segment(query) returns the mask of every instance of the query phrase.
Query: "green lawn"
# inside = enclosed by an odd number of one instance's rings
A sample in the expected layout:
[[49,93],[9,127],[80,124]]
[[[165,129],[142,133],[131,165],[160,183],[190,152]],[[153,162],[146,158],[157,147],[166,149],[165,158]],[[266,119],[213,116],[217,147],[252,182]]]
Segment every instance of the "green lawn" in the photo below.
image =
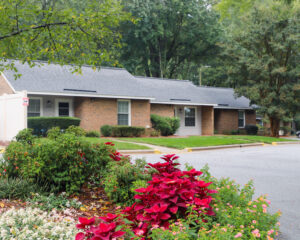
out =
[[165,137],[157,138],[122,138],[123,141],[135,142],[140,143],[145,143],[173,148],[181,149],[195,147],[199,147],[214,146],[223,145],[240,144],[260,142],[269,143],[277,141],[288,141],[285,139],[280,139],[268,137],[258,136],[239,136],[235,135],[233,136],[192,136],[184,138],[163,138]]
[[[150,149],[149,147],[141,145],[130,143],[121,142],[117,141],[112,141],[108,139],[100,138],[95,138],[83,137],[80,139],[83,139],[89,142],[94,144],[99,143],[112,142],[114,143],[117,150],[139,150]],[[37,140],[38,142],[49,141],[49,139],[45,138],[38,138]]]

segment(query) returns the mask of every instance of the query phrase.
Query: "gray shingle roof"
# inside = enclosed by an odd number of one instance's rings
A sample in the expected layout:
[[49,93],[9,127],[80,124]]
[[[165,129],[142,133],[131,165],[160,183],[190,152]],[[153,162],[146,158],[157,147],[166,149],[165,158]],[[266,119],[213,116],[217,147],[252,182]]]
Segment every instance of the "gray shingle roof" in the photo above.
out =
[[151,99],[151,103],[159,103],[193,105],[214,105],[219,108],[250,108],[250,102],[246,97],[235,98],[233,89],[229,88],[203,87],[195,86],[191,81],[141,77],[132,76],[126,69],[101,67],[102,69],[94,71],[90,66],[83,66],[81,75],[72,73],[72,66],[62,66],[55,64],[45,64],[31,68],[26,64],[15,61],[16,67],[22,76],[14,81],[14,72],[5,70],[4,74],[16,91],[26,90],[30,93],[59,94],[67,94],[75,96],[81,95],[90,96],[128,98],[132,98]]
[[109,68],[103,67],[99,70],[94,71],[91,67],[83,66],[81,75],[72,72],[71,66],[62,66],[55,64],[45,64],[31,68],[30,68],[28,64],[22,64],[15,60],[16,69],[17,67],[19,73],[23,75],[15,81],[14,78],[14,72],[10,71],[5,71],[4,74],[16,91],[26,90],[29,92],[44,92],[49,93],[72,94],[76,95],[80,94],[93,95],[118,96],[124,97],[151,98],[151,94],[144,91],[144,88],[136,78],[130,74],[127,70],[118,68]]
[[[136,77],[140,79],[147,88],[151,89],[152,93],[155,99],[150,102],[157,103],[172,103],[181,102],[187,105],[190,103],[195,104],[203,105],[208,104],[215,104],[217,108],[237,108],[242,109],[251,108],[249,99],[242,97],[235,97],[234,90],[231,88],[226,88],[210,87],[202,86],[200,87],[195,85],[190,81],[184,80],[162,79],[158,78]],[[181,99],[186,101],[180,101]]]

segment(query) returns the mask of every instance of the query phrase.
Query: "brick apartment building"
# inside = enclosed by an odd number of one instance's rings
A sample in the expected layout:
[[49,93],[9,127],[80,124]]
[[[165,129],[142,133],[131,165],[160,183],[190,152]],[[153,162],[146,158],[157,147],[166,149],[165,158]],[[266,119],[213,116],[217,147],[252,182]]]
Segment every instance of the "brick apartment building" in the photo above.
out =
[[16,67],[22,76],[15,80],[13,71],[5,71],[0,77],[0,95],[16,93],[22,91],[26,91],[29,98],[28,116],[72,116],[81,118],[81,126],[87,130],[99,130],[102,125],[125,125],[151,127],[150,114],[157,114],[163,116],[176,116],[180,118],[180,126],[176,135],[212,135],[216,132],[221,133],[242,128],[249,124],[256,124],[256,112],[250,105],[250,101],[244,97],[235,98],[233,89],[227,88],[203,87],[195,86],[191,81],[142,77],[134,76],[124,69],[102,67],[99,71],[95,71],[89,66],[82,66],[82,74],[72,74],[71,66],[63,66],[38,62],[38,66],[32,68],[15,60]]

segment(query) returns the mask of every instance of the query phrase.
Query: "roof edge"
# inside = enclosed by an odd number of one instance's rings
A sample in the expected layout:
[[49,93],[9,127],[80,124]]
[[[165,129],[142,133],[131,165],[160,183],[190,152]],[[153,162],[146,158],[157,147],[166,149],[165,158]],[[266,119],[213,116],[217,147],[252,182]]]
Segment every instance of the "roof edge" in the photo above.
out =
[[48,92],[34,92],[28,91],[27,94],[30,95],[37,95],[48,96],[46,95],[53,96],[61,96],[78,97],[82,97],[99,98],[103,98],[122,99],[128,99],[145,100],[155,100],[155,98],[151,97],[145,97],[127,96],[110,95],[92,94],[82,94],[66,93]]
[[218,105],[213,103],[209,104],[199,103],[183,102],[150,102],[153,104],[161,104],[176,105],[194,106],[212,106],[214,107]]

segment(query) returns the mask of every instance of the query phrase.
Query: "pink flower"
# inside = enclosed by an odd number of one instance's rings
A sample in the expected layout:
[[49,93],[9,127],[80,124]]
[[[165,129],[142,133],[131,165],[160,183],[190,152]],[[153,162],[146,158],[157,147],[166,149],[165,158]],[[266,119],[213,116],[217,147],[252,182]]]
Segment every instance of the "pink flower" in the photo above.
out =
[[266,233],[269,235],[270,235],[275,232],[274,231],[273,229],[270,230]]
[[236,238],[242,237],[242,233],[238,232],[240,233],[238,233],[233,237]]
[[255,224],[257,223],[256,220],[253,220],[252,223]]

